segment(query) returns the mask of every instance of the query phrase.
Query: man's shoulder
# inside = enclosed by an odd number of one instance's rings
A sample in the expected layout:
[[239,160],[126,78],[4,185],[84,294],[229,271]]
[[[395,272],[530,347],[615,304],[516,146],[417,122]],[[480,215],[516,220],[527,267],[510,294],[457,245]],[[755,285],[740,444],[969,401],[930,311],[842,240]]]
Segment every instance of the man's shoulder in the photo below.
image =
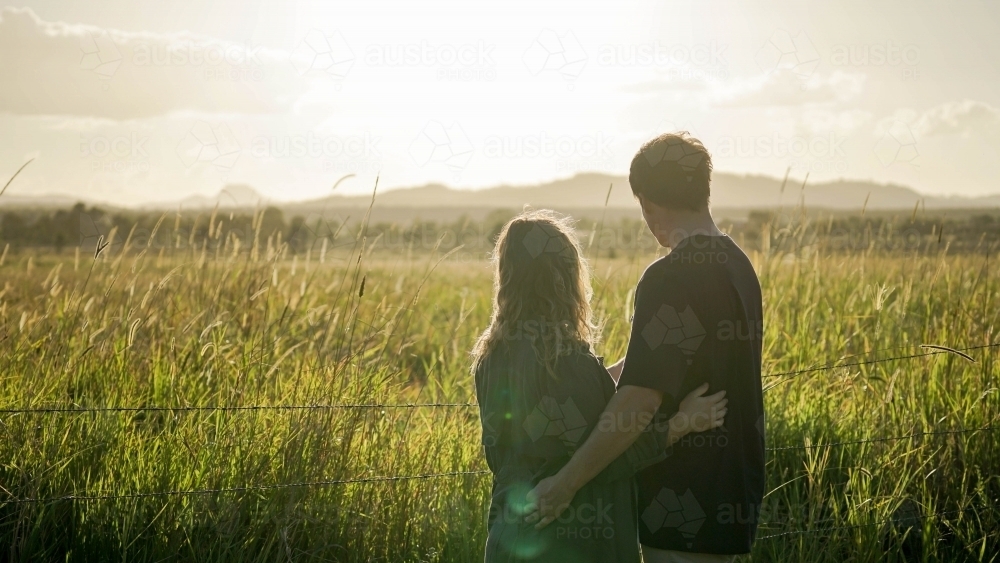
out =
[[639,281],[640,285],[644,283],[649,283],[655,281],[661,281],[670,276],[676,269],[676,265],[667,259],[669,255],[659,258],[648,265],[641,276]]
[[675,289],[685,278],[683,265],[676,261],[669,260],[670,254],[656,260],[648,265],[641,276],[638,283],[638,289],[643,290],[666,289],[671,288]]

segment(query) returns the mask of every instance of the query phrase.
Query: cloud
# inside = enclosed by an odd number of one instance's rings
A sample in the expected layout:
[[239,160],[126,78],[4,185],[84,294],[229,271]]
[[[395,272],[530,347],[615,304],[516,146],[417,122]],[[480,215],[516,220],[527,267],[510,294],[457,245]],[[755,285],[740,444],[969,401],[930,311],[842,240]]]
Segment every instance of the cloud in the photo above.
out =
[[930,109],[918,117],[911,128],[918,137],[928,137],[946,135],[959,135],[963,136],[976,135],[994,136],[1000,134],[1000,111],[986,103],[972,100],[964,100],[945,103]]
[[248,44],[238,44],[188,33],[162,34],[109,30],[87,25],[43,21],[30,9],[4,8],[0,14],[0,68],[6,86],[0,89],[0,112],[22,115],[56,115],[100,118],[117,120],[143,118],[185,110],[211,113],[254,114],[284,112],[307,86],[299,77],[285,54]]
[[792,106],[807,104],[824,104],[849,101],[860,95],[864,88],[865,76],[861,74],[836,71],[828,76],[815,73],[806,80],[789,71],[779,69],[748,81],[737,82],[735,86],[718,90],[716,97],[716,105],[727,107]]
[[868,121],[872,116],[870,112],[858,109],[835,111],[817,108],[811,108],[802,112],[801,119],[801,124],[805,132],[813,135],[834,132],[845,134],[853,133]]
[[641,94],[658,94],[676,92],[707,92],[708,82],[699,76],[691,79],[665,78],[645,81],[623,86],[621,90],[628,93]]

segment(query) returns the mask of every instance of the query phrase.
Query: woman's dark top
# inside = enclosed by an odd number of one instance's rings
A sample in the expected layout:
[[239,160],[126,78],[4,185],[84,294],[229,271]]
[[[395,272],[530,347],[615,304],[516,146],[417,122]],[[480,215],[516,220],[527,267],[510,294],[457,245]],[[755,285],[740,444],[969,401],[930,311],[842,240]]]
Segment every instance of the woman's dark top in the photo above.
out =
[[539,532],[524,521],[525,495],[542,479],[557,473],[598,424],[623,430],[635,421],[617,421],[601,416],[616,387],[601,360],[586,350],[560,357],[554,375],[545,370],[529,341],[505,342],[483,360],[475,375],[486,458],[494,477],[488,523],[489,528],[485,557],[486,563],[505,562],[640,563],[637,526],[636,493],[632,477],[639,470],[664,459],[665,433],[645,432],[635,444],[576,494],[572,504],[558,519]]

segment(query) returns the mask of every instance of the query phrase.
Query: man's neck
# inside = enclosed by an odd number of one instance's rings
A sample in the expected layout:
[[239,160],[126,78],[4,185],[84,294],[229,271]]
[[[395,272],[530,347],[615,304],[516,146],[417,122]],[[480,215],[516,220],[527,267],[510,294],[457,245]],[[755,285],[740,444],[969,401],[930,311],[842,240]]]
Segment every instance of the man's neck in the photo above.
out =
[[719,236],[724,234],[717,226],[710,212],[706,211],[697,213],[685,213],[673,214],[663,223],[669,227],[669,240],[675,244],[688,237],[694,235],[698,235]]

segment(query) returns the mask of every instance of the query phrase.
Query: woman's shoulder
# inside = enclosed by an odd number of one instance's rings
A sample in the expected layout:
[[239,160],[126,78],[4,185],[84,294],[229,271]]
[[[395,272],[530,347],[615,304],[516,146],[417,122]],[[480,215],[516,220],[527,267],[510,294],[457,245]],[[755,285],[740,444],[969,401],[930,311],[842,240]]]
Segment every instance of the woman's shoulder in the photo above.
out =
[[[521,372],[530,372],[536,370],[545,371],[544,363],[532,342],[524,339],[500,344],[484,357],[477,371],[482,373],[513,370]],[[581,371],[594,371],[605,372],[603,357],[596,356],[588,344],[567,346],[558,354],[556,364],[556,375],[579,375]]]
[[579,349],[571,351],[565,355],[560,357],[561,361],[564,357],[567,361],[567,364],[575,368],[604,369],[603,358],[597,355],[587,347],[581,347]]

